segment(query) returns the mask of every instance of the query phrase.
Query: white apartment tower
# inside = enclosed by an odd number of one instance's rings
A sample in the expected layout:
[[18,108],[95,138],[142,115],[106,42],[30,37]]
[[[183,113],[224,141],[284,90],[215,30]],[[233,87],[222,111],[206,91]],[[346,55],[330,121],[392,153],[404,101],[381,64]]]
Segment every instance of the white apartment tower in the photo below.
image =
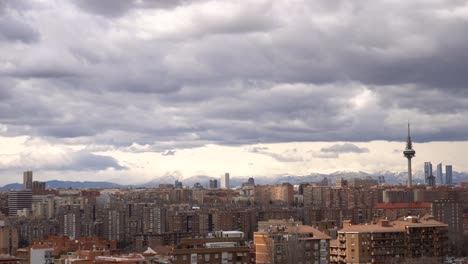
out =
[[230,188],[230,177],[229,173],[225,173],[221,178],[221,185],[220,187],[224,189],[226,189]]

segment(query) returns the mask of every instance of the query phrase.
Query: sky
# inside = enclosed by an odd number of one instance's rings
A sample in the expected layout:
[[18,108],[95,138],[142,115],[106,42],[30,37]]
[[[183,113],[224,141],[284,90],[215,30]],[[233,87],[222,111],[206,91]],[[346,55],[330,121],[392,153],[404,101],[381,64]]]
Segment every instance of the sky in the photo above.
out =
[[452,164],[455,171],[468,172],[468,99],[468,1],[454,0],[373,1],[317,0],[231,0],[1,0],[0,8],[0,183],[19,182],[24,170],[33,170],[37,180],[109,180],[121,183],[141,183],[163,175],[174,175],[181,179],[196,175],[221,176],[225,171],[240,177],[288,174],[330,173],[337,171],[405,171],[407,162],[402,155],[409,120],[415,149],[414,170],[421,170],[424,162]]

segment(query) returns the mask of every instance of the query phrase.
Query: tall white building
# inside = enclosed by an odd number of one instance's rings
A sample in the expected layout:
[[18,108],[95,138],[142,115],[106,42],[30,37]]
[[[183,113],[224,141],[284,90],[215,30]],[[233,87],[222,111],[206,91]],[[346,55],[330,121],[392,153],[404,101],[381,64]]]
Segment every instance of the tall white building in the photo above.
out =
[[226,188],[230,188],[230,177],[229,173],[225,173],[221,178],[221,186],[219,187],[226,189]]

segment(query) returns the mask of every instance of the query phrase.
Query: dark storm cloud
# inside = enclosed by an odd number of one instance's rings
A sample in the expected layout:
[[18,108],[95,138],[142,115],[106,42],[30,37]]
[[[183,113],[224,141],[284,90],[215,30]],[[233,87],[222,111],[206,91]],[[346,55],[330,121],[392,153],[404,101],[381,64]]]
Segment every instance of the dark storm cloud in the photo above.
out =
[[17,41],[25,43],[30,43],[37,42],[40,37],[39,33],[30,25],[22,21],[21,21],[19,17],[14,17],[9,14],[5,10],[4,12],[0,11],[0,41]]
[[[468,43],[466,4],[455,1],[358,1],[199,1],[81,1],[40,2],[23,8],[3,7],[0,28],[0,86],[9,88],[0,90],[0,123],[3,135],[33,135],[68,144],[103,145],[133,151],[163,151],[199,146],[210,143],[230,145],[300,141],[338,141],[405,140],[405,121],[412,120],[415,141],[448,140],[468,140],[467,56],[465,50]],[[333,158],[338,152],[315,153]]]
[[84,10],[93,13],[105,16],[111,16],[111,17],[124,15],[126,13],[134,9],[157,8],[172,8],[176,6],[190,2],[195,2],[195,0],[190,1],[186,0],[101,0],[97,1],[91,0],[75,0],[70,2],[75,4]]
[[[127,168],[120,165],[113,157],[102,155],[98,155],[86,152],[81,151],[79,152],[71,153],[69,162],[59,166],[54,169],[61,170],[65,170],[80,171],[85,170],[96,171],[109,169],[111,168],[117,170],[124,170]],[[54,170],[53,166],[52,168],[48,168],[46,169]]]
[[2,169],[9,170],[21,169],[26,167],[40,170],[57,171],[98,171],[110,169],[119,170],[126,170],[127,168],[119,164],[114,158],[110,156],[94,154],[90,152],[82,150],[83,151],[66,151],[60,154],[49,154],[45,156],[38,152],[28,152],[20,153],[19,158],[6,164],[0,164]]

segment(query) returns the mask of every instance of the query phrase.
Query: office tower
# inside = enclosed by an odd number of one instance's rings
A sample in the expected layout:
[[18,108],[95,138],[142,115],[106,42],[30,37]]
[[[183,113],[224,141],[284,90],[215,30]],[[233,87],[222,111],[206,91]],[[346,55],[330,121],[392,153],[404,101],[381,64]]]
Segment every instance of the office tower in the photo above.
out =
[[25,209],[30,210],[32,209],[32,191],[30,190],[17,190],[15,191],[10,191],[8,194],[8,200],[9,216],[13,216],[17,215],[17,211]]
[[221,179],[221,188],[230,188],[230,177],[229,173],[225,173],[223,177]]
[[448,185],[449,185],[453,184],[452,169],[452,165],[446,165],[446,182],[444,182]]
[[23,174],[23,189],[28,190],[32,190],[33,184],[33,172],[31,171],[25,171]]
[[412,186],[412,177],[411,164],[411,160],[415,155],[415,150],[413,150],[412,145],[412,143],[410,133],[410,125],[408,122],[408,133],[406,145],[406,148],[403,153],[406,158],[407,158],[408,162],[408,180],[407,184],[409,188],[410,187]]
[[214,189],[218,188],[218,181],[215,179],[210,179],[209,182],[209,188]]
[[429,186],[435,186],[435,178],[433,175],[432,163],[430,162],[425,162],[424,165],[424,173],[425,183]]
[[436,171],[437,178],[437,182],[439,185],[443,185],[445,183],[443,179],[442,164],[443,163],[439,163],[437,166],[437,173]]
[[432,163],[430,162],[425,162],[424,165],[424,175],[425,183],[428,184],[429,184],[429,178],[432,174]]

